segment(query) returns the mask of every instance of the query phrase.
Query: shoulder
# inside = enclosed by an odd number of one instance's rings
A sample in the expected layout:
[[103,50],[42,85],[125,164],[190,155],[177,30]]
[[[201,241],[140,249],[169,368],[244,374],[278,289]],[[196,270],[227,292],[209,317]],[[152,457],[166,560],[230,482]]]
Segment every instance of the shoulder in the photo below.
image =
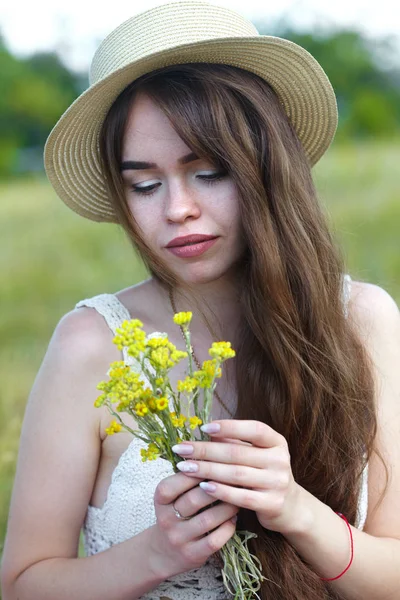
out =
[[50,361],[54,368],[61,369],[64,374],[74,375],[87,379],[100,375],[105,375],[111,361],[122,360],[122,354],[112,341],[114,336],[102,315],[92,308],[88,307],[79,307],[72,310],[62,316],[55,328],[49,344],[45,359]]
[[400,341],[400,314],[398,306],[393,297],[383,288],[375,284],[364,282],[355,281],[351,280],[351,290],[348,308],[349,312],[349,317],[357,328],[359,333],[366,342],[375,343],[386,338],[387,335],[392,338],[396,338]]
[[[74,309],[62,316],[55,329],[50,342],[51,349],[56,352],[61,352],[65,357],[72,354],[76,360],[92,360],[101,359],[105,356],[109,357],[113,334],[102,315],[98,313],[96,309],[89,307],[83,306]],[[116,360],[120,359],[120,354],[114,345],[115,350]],[[64,354],[67,350],[68,354]]]
[[371,366],[375,383],[375,390],[376,406],[381,419],[381,426],[384,421],[386,428],[389,421],[393,425],[400,426],[400,416],[399,412],[400,400],[400,313],[396,302],[390,294],[382,288],[374,284],[359,282],[354,282],[349,305],[349,316],[361,341],[364,346],[371,361]]
[[[105,378],[111,362],[122,359],[122,354],[112,341],[114,336],[102,315],[92,308],[88,307],[78,307],[63,315],[57,324],[52,335],[44,361],[45,368],[62,374],[64,380],[70,379],[77,386],[95,391],[98,382]],[[96,417],[100,416],[96,410]]]
[[55,328],[39,373],[39,379],[45,378],[49,383],[52,378],[52,373],[56,374],[56,380],[53,385],[58,397],[63,397],[60,387],[67,386],[69,399],[72,409],[83,418],[87,418],[92,421],[93,425],[99,436],[102,440],[103,422],[110,418],[106,407],[94,408],[93,404],[99,393],[97,386],[99,382],[105,380],[111,362],[122,360],[122,354],[112,342],[114,335],[103,318],[95,309],[88,307],[79,307],[72,310],[62,316]]

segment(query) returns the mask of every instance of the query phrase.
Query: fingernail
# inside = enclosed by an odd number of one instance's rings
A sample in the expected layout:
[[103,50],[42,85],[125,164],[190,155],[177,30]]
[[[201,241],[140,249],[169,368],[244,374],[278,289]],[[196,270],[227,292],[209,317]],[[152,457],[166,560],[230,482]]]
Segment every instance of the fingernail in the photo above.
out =
[[236,523],[238,517],[237,516],[236,514],[235,516],[231,518],[231,522],[234,523]]
[[206,433],[216,433],[220,431],[220,424],[216,423],[207,423],[209,424],[205,424],[200,427],[201,430]]
[[198,465],[195,463],[187,461],[181,461],[176,465],[179,470],[183,472],[194,472],[198,471]]
[[199,485],[204,491],[209,492],[214,492],[216,489],[216,485],[208,482],[200,482]]
[[185,455],[189,455],[193,453],[194,448],[192,445],[188,444],[177,444],[171,447],[172,451],[178,454]]

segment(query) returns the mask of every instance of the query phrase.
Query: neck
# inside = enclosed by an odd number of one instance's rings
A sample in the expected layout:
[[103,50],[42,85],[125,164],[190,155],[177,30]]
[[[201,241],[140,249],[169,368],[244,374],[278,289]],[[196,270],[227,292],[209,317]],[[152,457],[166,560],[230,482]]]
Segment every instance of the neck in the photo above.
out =
[[234,344],[236,330],[240,321],[239,287],[238,279],[225,277],[212,282],[205,283],[188,286],[181,286],[173,288],[173,298],[177,312],[190,310],[193,314],[190,328],[193,338],[198,341],[202,340],[206,345],[213,341],[230,341]]

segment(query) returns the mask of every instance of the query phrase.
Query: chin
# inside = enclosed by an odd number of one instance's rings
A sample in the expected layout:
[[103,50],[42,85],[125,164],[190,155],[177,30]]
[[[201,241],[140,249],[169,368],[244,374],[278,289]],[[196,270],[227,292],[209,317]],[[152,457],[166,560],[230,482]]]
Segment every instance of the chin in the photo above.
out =
[[228,275],[232,270],[233,266],[232,264],[222,265],[218,266],[214,264],[207,264],[202,264],[184,265],[179,273],[179,277],[186,283],[191,285],[212,283]]

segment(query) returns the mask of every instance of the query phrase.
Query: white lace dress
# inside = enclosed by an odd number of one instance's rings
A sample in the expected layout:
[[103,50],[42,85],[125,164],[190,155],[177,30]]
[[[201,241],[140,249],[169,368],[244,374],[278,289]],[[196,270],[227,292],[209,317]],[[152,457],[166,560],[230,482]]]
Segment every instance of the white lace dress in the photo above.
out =
[[[139,449],[146,445],[135,437],[121,456],[113,472],[105,504],[100,508],[89,505],[83,526],[85,552],[87,556],[106,550],[115,544],[123,542],[156,523],[153,499],[156,487],[162,479],[174,473],[169,462],[163,459],[142,463]],[[226,600],[227,596],[223,584],[220,569],[212,556],[202,567],[174,576],[140,598],[144,600],[160,600],[163,596],[175,600]],[[76,303],[76,308],[84,306],[96,309],[104,318],[114,334],[125,319],[129,320],[131,316],[126,308],[114,294],[102,294]],[[358,528],[363,529],[367,511],[367,488],[368,468],[363,472],[363,482],[359,502],[357,524]],[[351,276],[345,275],[344,280],[343,298],[344,310],[347,317],[347,304],[350,293]],[[123,348],[123,358],[126,363],[138,367],[136,362]],[[156,335],[166,335],[160,332],[154,332],[149,337]]]

